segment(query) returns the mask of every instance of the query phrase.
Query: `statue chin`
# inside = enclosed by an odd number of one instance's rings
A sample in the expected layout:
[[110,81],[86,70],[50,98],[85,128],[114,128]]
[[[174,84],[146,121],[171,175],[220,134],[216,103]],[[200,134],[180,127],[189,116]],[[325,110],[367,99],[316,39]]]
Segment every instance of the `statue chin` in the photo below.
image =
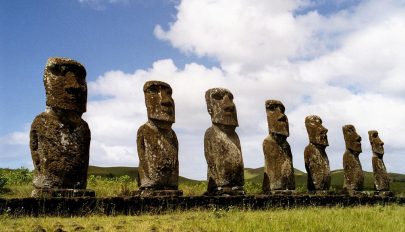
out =
[[287,130],[270,130],[270,132],[274,134],[283,136],[288,137],[289,135],[289,131]]

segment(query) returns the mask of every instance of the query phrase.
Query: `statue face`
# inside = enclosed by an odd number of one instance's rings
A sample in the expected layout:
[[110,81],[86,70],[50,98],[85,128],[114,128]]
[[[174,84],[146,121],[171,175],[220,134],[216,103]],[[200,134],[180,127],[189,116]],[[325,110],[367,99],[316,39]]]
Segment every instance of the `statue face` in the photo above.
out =
[[370,131],[368,132],[369,136],[369,140],[371,144],[372,148],[372,151],[378,154],[383,155],[384,153],[384,146],[383,148],[384,143],[380,138],[377,131]]
[[158,81],[147,81],[144,86],[145,102],[147,109],[148,118],[162,121],[174,123],[175,121],[175,106],[174,101],[172,98],[172,90],[170,86],[166,83]]
[[289,135],[289,128],[288,119],[286,115],[284,114],[285,110],[285,108],[283,104],[279,101],[275,100],[267,100],[265,103],[267,116],[269,131],[270,133],[274,133],[286,136],[287,138]]
[[362,152],[361,143],[361,137],[357,133],[354,126],[352,125],[346,125],[341,129],[343,129],[344,139],[345,139],[346,149],[350,150],[354,152],[358,152],[358,153]]
[[79,62],[66,58],[49,58],[45,68],[44,77],[44,82],[46,93],[46,102],[47,106],[65,110],[70,110],[81,113],[86,111],[87,94],[86,73],[85,69]]
[[234,126],[238,126],[237,114],[235,105],[233,101],[233,95],[229,90],[221,88],[214,88],[208,90],[205,95],[207,106],[208,111],[211,116],[212,122],[224,125]]
[[320,117],[315,115],[311,115],[306,117],[305,122],[306,128],[308,133],[309,139],[311,143],[324,146],[328,146],[328,140],[327,135],[328,129],[327,129],[322,125],[322,121]]

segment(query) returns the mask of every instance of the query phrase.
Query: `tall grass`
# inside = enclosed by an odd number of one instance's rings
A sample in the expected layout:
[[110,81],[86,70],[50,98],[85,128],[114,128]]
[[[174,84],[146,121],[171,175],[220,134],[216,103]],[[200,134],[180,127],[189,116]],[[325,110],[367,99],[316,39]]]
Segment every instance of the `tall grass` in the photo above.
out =
[[28,217],[16,218],[11,218],[7,216],[0,216],[1,231],[31,231],[40,228],[50,231],[54,231],[58,228],[68,231],[93,231],[97,230],[108,231],[216,231],[231,231],[235,232],[250,231],[405,231],[405,207],[393,205],[384,207],[378,206],[372,207],[366,206],[351,208],[341,208],[337,207],[331,208],[301,208],[285,210],[280,209],[263,211],[220,210],[202,211],[173,212],[162,215],[118,216],[114,217],[98,216],[63,218],[55,217],[33,218]]

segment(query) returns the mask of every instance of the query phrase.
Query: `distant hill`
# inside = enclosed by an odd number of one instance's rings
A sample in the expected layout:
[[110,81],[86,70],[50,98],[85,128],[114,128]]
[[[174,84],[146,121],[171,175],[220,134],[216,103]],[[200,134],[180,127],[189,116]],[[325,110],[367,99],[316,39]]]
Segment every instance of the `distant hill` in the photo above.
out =
[[[89,166],[88,172],[88,176],[92,175],[96,176],[109,177],[107,178],[120,177],[126,175],[130,176],[132,178],[136,179],[136,178],[138,174],[138,167],[105,167]],[[179,176],[179,181],[180,183],[184,182],[193,183],[197,183],[201,181],[199,181],[190,179],[183,177]]]
[[[390,186],[392,191],[397,192],[405,192],[405,174],[389,173],[392,182]],[[245,168],[245,177],[246,181],[249,181],[255,183],[263,183],[263,172],[264,168],[255,168],[257,169]],[[337,190],[342,189],[343,183],[343,170],[337,170],[331,171],[331,186]],[[306,189],[307,181],[307,174],[297,169],[294,169],[295,175],[296,187]],[[363,171],[365,180],[364,185],[365,190],[374,190],[374,177],[372,172]]]

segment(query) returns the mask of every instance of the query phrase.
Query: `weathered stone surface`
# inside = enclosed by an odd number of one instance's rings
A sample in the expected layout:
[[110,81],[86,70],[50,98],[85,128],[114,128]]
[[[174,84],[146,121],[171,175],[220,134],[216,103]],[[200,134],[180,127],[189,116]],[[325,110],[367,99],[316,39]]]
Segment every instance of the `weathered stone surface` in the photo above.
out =
[[[138,129],[137,138],[137,147],[139,159],[139,175],[138,180],[140,196],[149,196],[160,195],[165,190],[169,190],[166,195],[181,195],[182,193],[178,188],[179,167],[178,156],[178,141],[175,132],[170,128],[175,121],[175,106],[172,97],[172,88],[166,83],[158,81],[147,81],[144,86],[145,101],[148,115],[148,121]],[[159,193],[152,193],[157,190]]]
[[95,192],[94,190],[82,189],[49,189],[43,188],[41,189],[36,189],[32,191],[32,197],[54,198],[56,197],[61,198],[82,197],[95,197]]
[[265,102],[269,131],[269,135],[263,140],[263,149],[265,160],[263,187],[263,191],[266,193],[277,190],[295,190],[295,185],[294,172],[292,159],[292,155],[289,143],[286,140],[289,135],[289,128],[288,119],[285,114],[285,107],[280,101],[274,100],[268,100]]
[[378,132],[374,130],[372,130],[368,132],[369,136],[369,140],[372,147],[373,156],[372,157],[372,163],[374,176],[375,180],[374,181],[375,189],[378,191],[389,191],[390,187],[390,179],[388,174],[383,160],[384,152],[383,142],[380,138]]
[[229,90],[221,88],[214,88],[206,91],[205,97],[208,111],[211,117],[212,122],[212,126],[206,130],[204,140],[204,152],[208,167],[208,174],[207,172],[208,184],[207,195],[240,195],[244,194],[243,186],[244,184],[244,167],[239,138],[235,130],[238,125],[237,115],[232,93]]
[[[87,93],[86,74],[85,68],[79,62],[66,58],[50,58],[46,65],[44,75],[44,82],[46,93],[46,111],[37,116],[34,120],[31,126],[30,137],[30,148],[35,170],[34,173],[33,184],[36,189],[47,189],[48,193],[52,189],[85,189],[87,184],[87,173],[89,161],[90,131],[88,125],[81,117],[86,110]],[[34,190],[33,194],[37,195],[36,193],[41,191]]]
[[345,142],[346,150],[343,156],[344,181],[343,189],[350,194],[358,192],[363,190],[364,177],[361,164],[359,159],[359,155],[362,151],[361,144],[361,137],[357,133],[353,125],[346,125],[342,127]]
[[318,191],[329,190],[331,181],[329,161],[325,150],[328,145],[327,132],[329,131],[322,125],[322,121],[320,117],[315,115],[310,115],[305,118],[305,123],[309,138],[309,143],[306,147],[304,153],[305,166],[308,176],[307,183],[307,187],[309,191]]

